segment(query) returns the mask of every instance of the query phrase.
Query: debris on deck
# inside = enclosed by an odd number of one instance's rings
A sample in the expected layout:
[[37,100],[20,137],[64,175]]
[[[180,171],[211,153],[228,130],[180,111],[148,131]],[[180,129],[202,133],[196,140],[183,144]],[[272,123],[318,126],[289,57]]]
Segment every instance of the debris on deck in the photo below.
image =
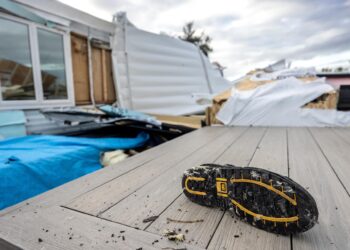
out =
[[165,230],[163,233],[164,236],[168,238],[168,240],[179,242],[183,242],[185,239],[185,238],[184,234],[180,233],[178,233],[174,230]]
[[193,220],[177,220],[169,218],[167,218],[167,222],[183,223],[195,223],[204,222],[204,221],[203,219]]

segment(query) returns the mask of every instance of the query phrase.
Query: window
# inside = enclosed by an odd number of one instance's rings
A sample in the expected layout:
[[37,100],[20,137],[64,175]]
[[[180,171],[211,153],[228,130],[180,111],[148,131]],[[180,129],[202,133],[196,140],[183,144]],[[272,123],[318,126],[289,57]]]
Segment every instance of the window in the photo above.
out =
[[0,84],[2,99],[5,100],[31,100],[35,99],[32,62],[30,51],[28,26],[24,24],[19,23],[0,18]]
[[70,42],[68,32],[61,31],[5,14],[0,13],[0,109],[17,108],[23,109],[30,108],[41,108],[47,106],[69,106],[74,105],[70,51]]
[[62,35],[48,31],[40,29],[38,29],[38,38],[40,59],[41,73],[43,89],[44,99],[67,99],[66,74],[65,69],[63,40]]

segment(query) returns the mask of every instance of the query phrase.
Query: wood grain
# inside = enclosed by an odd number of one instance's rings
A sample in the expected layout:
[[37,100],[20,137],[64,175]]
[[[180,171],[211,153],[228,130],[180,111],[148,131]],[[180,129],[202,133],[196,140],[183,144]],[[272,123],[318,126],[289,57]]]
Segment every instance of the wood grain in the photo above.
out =
[[[233,218],[227,211],[207,249],[252,249],[258,247],[258,249],[290,249],[290,238],[288,237],[279,236],[257,229],[246,223]],[[286,130],[282,128],[269,128],[259,144],[259,139],[262,136],[255,138],[256,151],[249,161],[246,160],[248,157],[242,161],[243,165],[247,165],[267,169],[284,175],[288,175],[287,146],[287,141]],[[231,155],[232,161],[236,160],[236,156]],[[238,235],[238,237],[233,236]]]
[[25,213],[15,217],[4,217],[0,218],[0,236],[3,240],[2,244],[8,249],[8,245],[6,245],[5,241],[24,249],[31,249],[35,250],[40,249],[124,249],[130,249],[134,250],[141,247],[144,249],[179,248],[195,249],[196,248],[182,243],[177,244],[157,235],[138,230],[115,223],[110,222],[63,208],[57,207],[53,207],[48,210],[43,210],[37,213]]
[[101,216],[110,220],[126,224],[143,229],[147,227],[149,223],[142,223],[143,219],[152,216],[159,216],[182,192],[181,182],[183,173],[186,170],[192,167],[208,162],[212,162],[247,129],[238,128],[233,131],[225,128],[226,132],[225,133],[197,151],[192,154],[191,157],[180,162],[167,171],[165,171],[159,176],[137,191],[101,215]]
[[206,136],[198,136],[192,140],[185,141],[185,143],[178,145],[173,149],[168,149],[167,153],[155,159],[154,161],[146,163],[140,167],[108,182],[82,195],[64,206],[93,215],[99,215],[123,199],[163,173],[188,157],[190,157],[196,151],[202,147],[204,147],[211,141],[224,132],[223,128],[214,130],[207,130]]
[[[168,228],[181,228],[182,232],[188,230],[187,237],[187,242],[202,247],[206,247],[215,231],[218,224],[223,216],[223,212],[218,209],[209,208],[195,204],[190,201],[182,195],[178,199],[165,210],[161,215],[147,230],[152,232],[159,233]],[[232,155],[232,152],[237,152],[236,158],[238,163],[244,163],[247,158],[251,158],[254,153],[258,142],[264,133],[264,129],[249,129],[224,150],[222,150],[214,162],[231,163],[227,158],[228,155]],[[181,223],[171,223],[167,224],[167,218],[170,218],[178,220],[188,220],[205,219],[202,223],[185,224]],[[238,128],[227,128],[230,129],[226,132],[227,136],[233,133]],[[242,143],[247,142],[245,150],[241,151]]]
[[[350,218],[348,214],[350,210],[350,199],[331,168],[327,160],[322,153],[308,130],[303,128],[288,129],[289,146],[290,174],[292,178],[306,188],[313,196],[318,204],[319,216],[319,223],[309,231],[293,237],[293,245],[294,249],[350,249]],[[323,130],[324,134],[327,131]]]
[[349,149],[350,145],[350,134],[348,129],[340,128],[332,128],[334,129],[326,128],[311,128],[310,131],[316,141],[322,152],[326,157],[333,169],[334,170],[349,194],[350,192],[350,165],[349,167],[350,159]]
[[[347,163],[349,163],[350,129],[312,128],[239,128],[212,127],[201,129],[142,153],[115,165],[90,174],[0,212],[0,248],[49,249],[136,249],[140,247],[144,249],[158,249],[164,247],[195,249],[195,248],[222,249],[292,249],[350,249],[350,198],[347,192],[349,175]],[[289,237],[278,236],[257,229],[233,218],[229,214],[222,211],[197,205],[189,201],[182,193],[180,182],[182,172],[188,168],[205,162],[229,163],[238,165],[260,167],[288,176],[288,168],[290,177],[308,189],[315,198],[319,211],[319,224],[307,232],[293,237],[291,242]],[[180,229],[186,236],[185,245],[176,245],[161,236],[164,229]],[[167,222],[167,218],[186,221],[204,220],[196,223]],[[160,216],[154,221],[146,223],[140,222],[145,218],[152,215]],[[118,237],[124,231],[125,242]],[[103,202],[110,203],[106,211]],[[138,227],[145,230],[137,230],[132,227]],[[117,238],[111,239],[113,233]],[[65,204],[68,208],[60,207]]]

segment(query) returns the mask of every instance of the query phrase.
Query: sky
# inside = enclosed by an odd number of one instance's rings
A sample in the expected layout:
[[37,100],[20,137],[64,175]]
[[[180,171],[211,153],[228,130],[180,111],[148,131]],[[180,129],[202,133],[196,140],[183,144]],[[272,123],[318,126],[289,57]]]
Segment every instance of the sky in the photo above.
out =
[[246,0],[242,1],[224,0],[106,0],[59,0],[64,3],[111,22],[114,13],[121,11],[126,12],[129,19],[136,27],[156,33],[166,33],[172,36],[177,36],[181,35],[183,25],[187,22],[194,21],[195,25],[199,32],[203,31],[213,39],[211,45],[214,50],[210,55],[210,61],[217,61],[226,67],[225,76],[232,80],[255,68],[267,66],[275,61],[285,58],[292,61],[292,67],[326,66],[330,63],[350,64],[350,0]]

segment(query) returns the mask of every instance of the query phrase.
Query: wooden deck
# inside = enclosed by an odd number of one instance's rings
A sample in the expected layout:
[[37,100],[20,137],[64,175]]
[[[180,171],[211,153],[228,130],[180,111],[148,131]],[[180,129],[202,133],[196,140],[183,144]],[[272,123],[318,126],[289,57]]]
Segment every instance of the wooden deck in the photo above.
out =
[[[0,249],[7,247],[30,249],[140,249],[234,249],[350,249],[350,181],[350,129],[320,128],[281,128],[211,127],[201,129],[130,158],[114,166],[103,169],[0,212]],[[244,166],[254,166],[268,169],[289,176],[308,189],[315,198],[319,209],[319,224],[306,233],[291,237],[279,236],[260,230],[234,219],[226,212],[193,204],[182,195],[181,178],[183,171],[191,167],[207,162],[228,163]],[[179,229],[186,235],[186,243],[176,245],[161,235],[165,229]],[[180,223],[168,222],[167,218],[178,220],[204,220],[196,223]],[[159,216],[155,221],[144,223],[144,219],[151,216]]]

